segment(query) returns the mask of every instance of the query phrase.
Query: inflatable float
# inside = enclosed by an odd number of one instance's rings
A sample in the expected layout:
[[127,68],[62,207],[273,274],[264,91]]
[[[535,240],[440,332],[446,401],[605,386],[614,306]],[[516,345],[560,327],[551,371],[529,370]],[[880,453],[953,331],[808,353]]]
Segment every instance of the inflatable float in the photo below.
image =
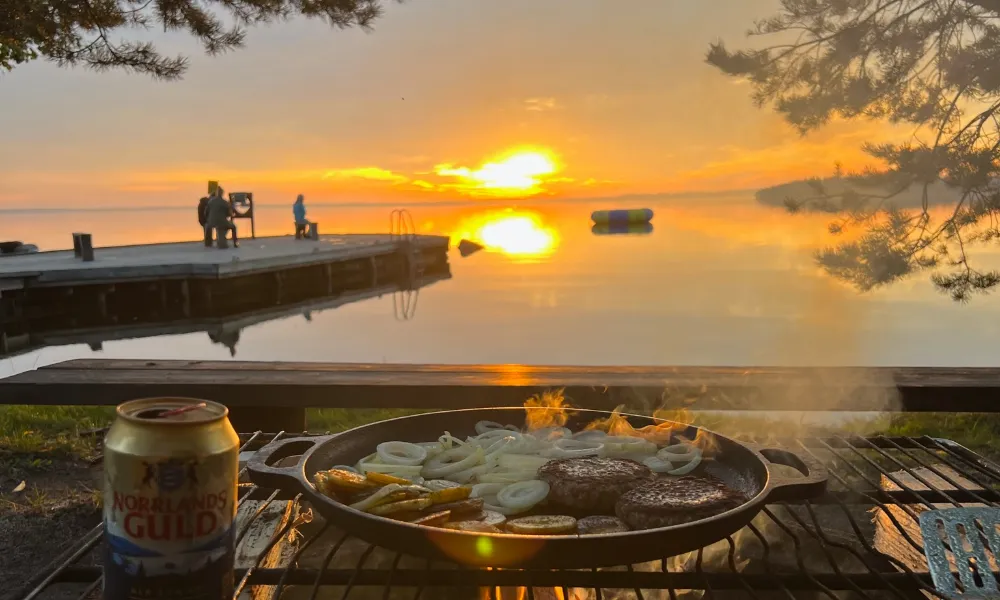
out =
[[653,229],[653,225],[648,222],[643,223],[626,223],[604,224],[595,224],[592,228],[592,233],[596,235],[644,235],[652,233]]
[[591,216],[594,223],[600,225],[605,225],[626,223],[647,223],[653,219],[653,210],[646,208],[641,209],[627,209],[605,210],[594,211]]

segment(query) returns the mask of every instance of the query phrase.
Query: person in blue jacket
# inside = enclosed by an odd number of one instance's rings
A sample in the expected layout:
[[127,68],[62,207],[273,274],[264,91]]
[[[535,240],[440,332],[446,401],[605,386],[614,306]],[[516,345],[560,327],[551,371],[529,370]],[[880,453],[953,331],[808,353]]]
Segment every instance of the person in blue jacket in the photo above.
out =
[[293,205],[293,213],[295,225],[295,235],[296,239],[300,239],[306,235],[309,223],[306,218],[306,209],[304,203],[304,196],[299,193]]

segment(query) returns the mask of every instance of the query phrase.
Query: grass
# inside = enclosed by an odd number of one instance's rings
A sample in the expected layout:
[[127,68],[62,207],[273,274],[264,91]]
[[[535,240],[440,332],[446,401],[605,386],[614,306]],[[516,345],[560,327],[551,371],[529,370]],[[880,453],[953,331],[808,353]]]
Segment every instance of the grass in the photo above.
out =
[[0,407],[0,457],[5,454],[30,455],[44,455],[54,457],[70,457],[87,455],[93,449],[93,439],[81,435],[82,432],[106,426],[113,420],[114,411],[113,407],[73,407],[65,406],[47,407],[13,405]]
[[[780,436],[832,433],[880,434],[907,436],[927,435],[952,439],[990,458],[1000,459],[1000,413],[929,413],[885,415],[870,419],[845,422],[834,429],[805,425],[797,421],[742,415],[691,413],[693,422],[729,435],[748,434],[764,437],[773,432]],[[94,442],[92,436],[82,436],[82,432],[110,425],[115,411],[111,407],[25,406],[0,406],[0,463],[16,459],[21,467],[43,469],[50,458],[86,458],[93,452]],[[371,422],[428,411],[406,409],[312,409],[307,412],[307,427],[311,432],[338,432]]]

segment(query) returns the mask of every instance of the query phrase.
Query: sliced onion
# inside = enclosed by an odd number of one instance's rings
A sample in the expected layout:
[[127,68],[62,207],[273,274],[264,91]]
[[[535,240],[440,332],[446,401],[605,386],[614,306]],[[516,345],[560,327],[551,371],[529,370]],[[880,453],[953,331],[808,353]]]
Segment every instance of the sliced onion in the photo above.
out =
[[490,431],[501,430],[505,430],[505,426],[499,423],[491,421],[484,420],[478,422],[475,426],[476,434],[484,434]]
[[443,435],[437,439],[445,450],[453,448],[455,446],[462,446],[466,445],[466,442],[460,439],[453,436],[446,430]]
[[470,483],[475,478],[486,476],[490,469],[495,468],[491,465],[483,464],[468,468],[458,472],[451,473],[447,476],[453,480],[465,484]]
[[681,462],[691,460],[695,456],[701,454],[701,450],[688,444],[677,444],[665,447],[659,450],[656,454],[661,459],[671,462]]
[[[483,461],[485,455],[482,449],[477,448],[470,454],[463,448],[452,448],[428,460],[421,473],[424,477],[435,478],[445,477],[450,475],[478,465]],[[451,462],[452,458],[465,457],[455,462]]]
[[542,457],[565,458],[575,458],[591,456],[595,456],[599,454],[604,445],[601,441],[591,441],[568,438],[563,438],[554,442],[552,447],[542,451]]
[[362,473],[375,472],[383,473],[403,477],[409,479],[415,477],[420,476],[422,468],[420,465],[389,465],[381,463],[370,462],[363,465],[360,469]]
[[505,488],[508,484],[504,483],[480,483],[472,486],[472,490],[469,497],[475,498],[492,495],[496,495],[501,490]]
[[623,436],[609,436],[603,439],[603,446],[599,451],[598,455],[602,457],[624,457],[645,456],[654,455],[657,451],[657,445],[640,438],[627,437]]
[[437,441],[433,442],[425,442],[417,443],[417,445],[423,448],[427,451],[427,458],[431,457],[445,450],[441,442]]
[[523,512],[533,507],[546,498],[549,492],[549,484],[539,480],[532,480],[510,484],[497,493],[497,500],[500,505],[512,511]]
[[554,426],[552,427],[546,427],[535,430],[531,432],[538,440],[547,441],[552,441],[564,437],[571,437],[572,433],[567,427],[558,427]]
[[[655,456],[649,457],[641,461],[645,465],[655,472],[670,475],[684,475],[691,472],[699,465],[702,460],[702,452],[698,449],[693,449],[696,451],[692,454],[685,454],[683,460],[670,459],[672,460],[665,460],[658,454]],[[670,456],[682,456],[680,455],[667,455]]]
[[535,479],[538,477],[536,469],[529,471],[497,471],[480,475],[478,479],[482,483],[503,483],[508,484]]
[[545,457],[517,454],[510,452],[499,456],[499,466],[511,470],[536,470],[551,460]]
[[415,444],[401,441],[389,441],[381,443],[377,447],[377,453],[382,462],[386,464],[391,464],[412,466],[419,465],[427,458],[427,450],[424,448]]
[[682,466],[667,472],[667,474],[672,475],[684,475],[691,472],[699,465],[702,460],[702,456],[700,452],[695,458],[685,465]]
[[580,431],[572,435],[573,439],[586,441],[601,440],[608,437],[607,433],[598,429]]
[[351,504],[350,507],[359,510],[364,511],[376,505],[381,500],[386,497],[404,489],[404,486],[395,483],[383,486],[371,495],[361,501]]

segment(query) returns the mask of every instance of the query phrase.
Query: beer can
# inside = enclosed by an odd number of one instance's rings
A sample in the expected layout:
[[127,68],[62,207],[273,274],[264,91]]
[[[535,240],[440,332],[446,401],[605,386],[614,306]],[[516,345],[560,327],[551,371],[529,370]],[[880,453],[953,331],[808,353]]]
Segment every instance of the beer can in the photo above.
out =
[[104,451],[104,503],[103,510],[105,546],[103,599],[107,600],[143,599],[218,600],[231,598],[234,586],[233,574],[239,440],[229,421],[227,407],[214,402],[180,398],[154,398],[127,402],[117,407],[117,418],[106,435]]

